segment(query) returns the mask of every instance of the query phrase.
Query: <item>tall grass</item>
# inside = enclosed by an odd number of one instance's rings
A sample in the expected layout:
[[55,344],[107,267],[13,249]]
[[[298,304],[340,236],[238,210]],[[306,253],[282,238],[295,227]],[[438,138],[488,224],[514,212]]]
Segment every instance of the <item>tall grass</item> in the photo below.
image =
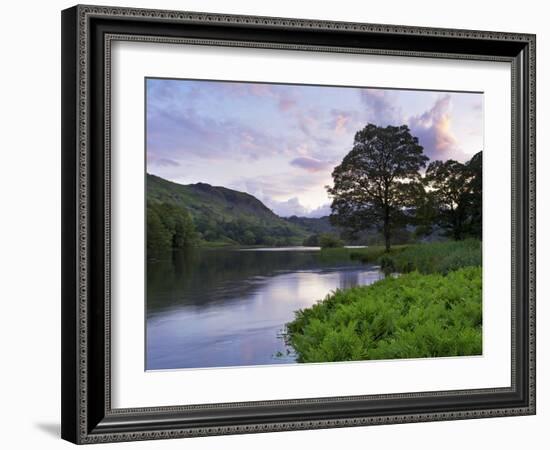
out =
[[378,263],[381,257],[385,255],[394,255],[398,254],[404,250],[409,246],[406,245],[395,245],[391,247],[389,254],[386,251],[385,246],[369,246],[365,248],[357,249],[350,250],[349,254],[351,259],[359,260],[364,263]]
[[481,241],[474,239],[468,239],[461,241],[453,241],[392,246],[390,252],[386,252],[384,246],[372,246],[362,249],[353,249],[350,253],[350,258],[358,260],[364,263],[376,263],[381,265],[383,270],[389,273],[395,272],[402,273],[407,273],[415,270],[425,274],[432,273],[447,273],[462,267],[475,266],[480,266],[482,261],[481,248]]
[[481,241],[473,239],[468,240],[412,245],[399,251],[379,256],[378,261],[385,272],[389,273],[393,272],[404,273],[415,271],[425,274],[438,273],[445,274],[463,267],[476,266],[481,266],[482,260]]
[[294,321],[287,324],[288,338],[297,353],[299,362],[321,362],[473,355],[481,355],[482,348],[481,267],[468,267],[450,273],[446,276],[439,274],[423,275],[417,272],[395,277],[389,277],[372,285],[336,291],[322,301],[307,309],[298,311]]

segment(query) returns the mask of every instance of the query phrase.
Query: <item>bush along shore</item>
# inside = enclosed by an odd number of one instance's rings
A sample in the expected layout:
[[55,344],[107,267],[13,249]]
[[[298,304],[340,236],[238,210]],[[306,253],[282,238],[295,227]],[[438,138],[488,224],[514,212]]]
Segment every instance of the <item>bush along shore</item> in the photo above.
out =
[[385,279],[371,285],[338,290],[309,308],[297,311],[294,320],[287,324],[287,339],[296,352],[299,363],[410,358],[478,355],[482,354],[482,289],[481,244],[479,240],[471,240],[420,244],[393,248],[389,253],[380,248],[373,247],[351,252],[350,257],[368,263],[378,263],[388,275]]

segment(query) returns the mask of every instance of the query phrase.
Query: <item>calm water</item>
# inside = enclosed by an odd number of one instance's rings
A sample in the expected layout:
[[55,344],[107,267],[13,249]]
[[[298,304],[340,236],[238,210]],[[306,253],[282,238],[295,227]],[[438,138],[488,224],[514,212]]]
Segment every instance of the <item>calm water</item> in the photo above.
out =
[[193,368],[295,363],[295,356],[281,336],[285,324],[294,318],[294,311],[310,306],[335,289],[369,284],[383,277],[377,268],[356,263],[347,259],[332,256],[327,259],[317,248],[291,247],[272,249],[201,249],[178,252],[148,263],[147,286],[147,369]]

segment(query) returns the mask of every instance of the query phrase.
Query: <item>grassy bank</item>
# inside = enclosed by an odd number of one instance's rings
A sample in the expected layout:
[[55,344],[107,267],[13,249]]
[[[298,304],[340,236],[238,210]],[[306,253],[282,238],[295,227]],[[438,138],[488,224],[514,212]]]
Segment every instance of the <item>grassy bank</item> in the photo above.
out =
[[413,271],[417,271],[423,274],[428,274],[435,273],[446,274],[463,267],[480,266],[482,262],[481,245],[480,240],[470,239],[462,241],[454,241],[437,243],[412,245],[400,251],[381,256],[378,260],[384,271],[389,272],[408,273]]
[[373,247],[353,251],[351,257],[370,263],[379,262],[387,271],[403,273],[397,277],[389,277],[372,285],[336,291],[312,307],[296,312],[295,320],[287,324],[288,338],[297,353],[299,362],[318,362],[475,355],[481,354],[482,344],[482,294],[481,245],[479,241],[466,241],[411,245],[397,248],[388,254]]
[[474,239],[466,239],[468,240],[394,246],[388,254],[383,247],[379,246],[368,247],[363,249],[353,249],[350,253],[350,257],[365,263],[379,263],[386,272],[408,273],[416,270],[424,274],[435,273],[445,274],[451,271],[464,267],[481,265],[481,241]]

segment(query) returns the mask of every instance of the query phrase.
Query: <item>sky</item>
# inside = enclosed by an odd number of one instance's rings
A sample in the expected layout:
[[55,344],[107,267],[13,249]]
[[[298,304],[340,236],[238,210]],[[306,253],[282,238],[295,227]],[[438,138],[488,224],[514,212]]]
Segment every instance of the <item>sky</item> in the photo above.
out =
[[181,184],[201,182],[233,189],[254,195],[281,217],[295,216],[318,217],[330,214],[330,201],[325,186],[332,184],[331,171],[352,148],[355,133],[369,123],[381,126],[407,124],[431,161],[453,159],[464,162],[483,148],[483,93],[474,93],[298,85],[147,78],[146,83],[146,130],[147,172]]

